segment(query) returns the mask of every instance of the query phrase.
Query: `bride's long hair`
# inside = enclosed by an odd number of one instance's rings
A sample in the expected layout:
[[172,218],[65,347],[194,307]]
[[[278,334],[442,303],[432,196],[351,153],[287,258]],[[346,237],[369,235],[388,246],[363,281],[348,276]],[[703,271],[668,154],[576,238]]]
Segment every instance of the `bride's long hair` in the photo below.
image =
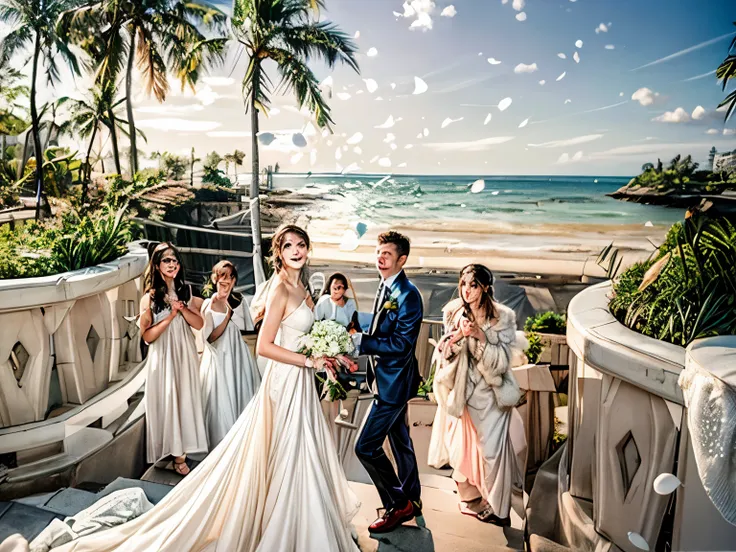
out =
[[463,277],[469,274],[471,275],[475,283],[480,289],[482,294],[480,302],[480,307],[485,316],[486,320],[492,320],[496,315],[494,304],[494,291],[493,287],[494,281],[494,276],[490,269],[481,264],[470,264],[463,268],[460,274],[458,286],[458,292],[464,308],[466,319],[473,321],[473,316],[470,306],[463,297],[461,286],[462,286]]
[[[273,269],[273,275],[258,289],[251,303],[250,310],[255,328],[257,332],[265,315],[266,306],[266,302],[271,284],[278,274],[284,267],[282,256],[282,250],[287,234],[292,233],[303,239],[308,250],[311,250],[311,241],[306,231],[301,227],[291,224],[279,226],[271,241],[271,254],[269,261]],[[301,269],[300,279],[308,290],[308,262]]]

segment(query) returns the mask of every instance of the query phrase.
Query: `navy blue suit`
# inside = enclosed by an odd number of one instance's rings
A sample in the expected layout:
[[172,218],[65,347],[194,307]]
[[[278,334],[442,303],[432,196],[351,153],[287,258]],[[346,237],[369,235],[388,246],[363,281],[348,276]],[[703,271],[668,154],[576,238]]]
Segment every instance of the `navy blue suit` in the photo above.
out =
[[[421,492],[417,463],[409,431],[407,412],[407,402],[416,395],[420,379],[415,351],[423,317],[423,308],[421,294],[402,271],[395,280],[385,300],[379,300],[378,319],[372,325],[373,331],[362,336],[359,354],[372,356],[368,369],[368,383],[375,392],[375,399],[355,447],[356,454],[367,471],[379,491],[384,507],[403,506],[407,500],[419,501]],[[398,468],[397,474],[383,449],[383,443],[388,437]],[[383,308],[386,302],[390,303],[396,308]]]

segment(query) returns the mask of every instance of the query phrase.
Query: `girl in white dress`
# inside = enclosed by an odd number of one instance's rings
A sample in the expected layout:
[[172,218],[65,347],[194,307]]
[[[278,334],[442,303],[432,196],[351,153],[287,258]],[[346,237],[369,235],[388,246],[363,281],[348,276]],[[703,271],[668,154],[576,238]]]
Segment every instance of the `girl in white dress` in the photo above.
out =
[[443,356],[433,382],[438,405],[433,426],[428,463],[437,468],[451,464],[463,513],[476,516],[479,520],[503,526],[510,526],[510,511],[513,488],[521,489],[526,445],[522,419],[514,407],[520,398],[520,392],[511,370],[512,366],[524,363],[525,339],[517,337],[515,311],[493,300],[493,274],[484,265],[474,264],[462,269],[459,285],[460,298],[450,302],[444,309],[445,335],[438,345],[437,355]]
[[318,301],[315,310],[315,320],[333,320],[347,327],[352,320],[353,316],[358,309],[357,302],[354,298],[347,297],[347,292],[352,289],[346,276],[340,273],[336,273],[331,275],[323,295]]
[[184,552],[358,552],[351,533],[350,521],[359,508],[359,502],[349,486],[321,412],[313,380],[313,368],[335,366],[330,359],[311,359],[297,352],[300,338],[311,329],[314,319],[310,296],[299,280],[299,273],[307,261],[309,238],[302,228],[287,226],[277,232],[272,241],[276,276],[265,307],[265,315],[258,343],[259,354],[270,359],[261,387],[231,430],[214,450],[154,508],[131,522],[82,538],[60,548],[61,552],[153,551]]
[[261,378],[250,351],[242,337],[237,323],[234,318],[238,316],[236,311],[242,302],[242,297],[233,291],[238,279],[236,267],[230,261],[224,260],[216,264],[212,270],[211,280],[216,287],[216,292],[211,298],[204,301],[201,311],[204,322],[202,333],[205,340],[200,370],[202,385],[204,415],[209,447],[212,450],[225,436],[257,391]]
[[199,330],[204,324],[199,313],[200,299],[192,296],[190,287],[184,283],[184,270],[178,250],[171,243],[163,242],[154,249],[144,277],[144,294],[141,300],[139,325],[143,340],[150,345],[146,361],[147,371],[145,390],[147,453],[147,463],[156,463],[174,457],[174,469],[182,476],[190,472],[186,462],[186,454],[206,453],[208,449],[203,415],[201,388],[199,377],[199,360],[192,328]]

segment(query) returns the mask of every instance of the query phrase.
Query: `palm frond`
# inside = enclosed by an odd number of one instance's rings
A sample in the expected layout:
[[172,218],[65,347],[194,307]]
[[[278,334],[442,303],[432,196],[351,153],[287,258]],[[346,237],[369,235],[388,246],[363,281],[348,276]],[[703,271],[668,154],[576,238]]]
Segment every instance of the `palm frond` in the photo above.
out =
[[339,61],[346,64],[359,73],[359,69],[356,57],[357,47],[350,37],[338,29],[336,25],[328,22],[319,22],[306,25],[291,27],[284,27],[277,29],[274,33],[274,38],[284,44],[286,48],[305,59],[316,58],[323,60],[332,69]]
[[142,71],[147,94],[153,94],[158,101],[163,101],[170,88],[167,76],[167,68],[164,60],[158,50],[155,38],[149,30],[141,28],[140,31],[142,35],[143,39],[137,41],[138,68]]

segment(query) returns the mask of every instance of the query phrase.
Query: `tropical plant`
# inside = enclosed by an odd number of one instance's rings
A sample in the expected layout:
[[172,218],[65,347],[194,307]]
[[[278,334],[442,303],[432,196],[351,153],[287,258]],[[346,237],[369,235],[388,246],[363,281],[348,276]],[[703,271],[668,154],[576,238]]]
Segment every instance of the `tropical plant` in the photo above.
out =
[[330,116],[330,109],[322,95],[318,81],[308,64],[311,59],[318,58],[324,60],[331,69],[340,61],[359,72],[356,56],[356,47],[352,40],[335,25],[327,21],[319,21],[319,9],[324,7],[324,0],[234,0],[233,13],[231,24],[233,34],[248,54],[249,62],[242,83],[247,109],[251,116],[252,150],[252,174],[250,190],[254,262],[261,264],[260,253],[262,249],[259,202],[253,200],[259,198],[259,151],[258,146],[259,112],[263,111],[267,115],[273,90],[272,83],[265,70],[264,62],[269,60],[274,62],[282,80],[274,92],[294,91],[299,108],[305,107],[314,114],[317,126],[330,128],[333,121]]
[[[60,78],[59,61],[66,62],[74,74],[80,75],[80,66],[77,59],[67,43],[57,34],[56,23],[61,14],[79,4],[77,0],[3,0],[0,4],[0,20],[11,26],[11,30],[0,43],[0,59],[8,60],[17,54],[21,55],[30,47],[32,69],[30,93],[30,106],[34,151],[37,159],[42,157],[43,149],[41,139],[40,118],[37,103],[37,90],[40,70],[43,63],[48,83],[53,86]],[[37,167],[35,181],[37,205],[36,210],[36,219],[40,214],[41,205],[44,198],[43,179],[43,163],[36,163]],[[46,201],[46,208],[50,213],[50,207]]]
[[234,179],[237,183],[237,166],[242,166],[246,155],[245,153],[237,149],[231,154],[226,154],[223,158],[226,164],[225,174],[229,176],[229,164],[232,163],[234,170]]
[[715,335],[736,333],[736,273],[732,270],[736,263],[736,225],[724,217],[712,218],[696,213],[682,223],[674,225],[654,258],[646,262],[635,264],[621,274],[614,282],[614,294],[609,307],[614,316],[625,325],[645,335],[684,346],[696,339]]
[[541,312],[527,318],[524,325],[525,332],[535,332],[549,334],[564,335],[566,332],[566,318],[564,314],[558,314],[552,311]]
[[[717,69],[716,74],[717,79],[722,81],[722,89],[725,93],[730,80],[736,78],[736,37],[734,37],[727,51],[727,56]],[[719,109],[728,105],[724,121],[727,122],[736,107],[736,90],[734,90],[718,105]],[[736,21],[732,24],[736,25]]]
[[544,348],[540,335],[533,331],[526,331],[526,337],[528,342],[528,346],[525,352],[527,359],[530,364],[536,364],[540,358]]
[[[129,127],[131,174],[138,172],[138,154],[132,102],[134,66],[139,69],[147,94],[152,95],[160,102],[164,101],[169,91],[168,73],[172,73],[181,83],[182,89],[189,85],[193,90],[200,76],[208,70],[210,65],[224,61],[226,40],[224,36],[226,15],[206,1],[186,0],[99,0],[66,14],[60,21],[60,28],[64,35],[87,51],[96,64],[98,80],[117,82],[119,75],[124,72],[127,115]],[[101,29],[98,37],[90,37],[89,28]],[[216,33],[214,37],[205,36],[205,32]]]
[[203,164],[203,173],[202,182],[214,184],[218,186],[229,187],[233,184],[223,171],[219,169],[219,165],[224,159],[215,151],[208,153]]

